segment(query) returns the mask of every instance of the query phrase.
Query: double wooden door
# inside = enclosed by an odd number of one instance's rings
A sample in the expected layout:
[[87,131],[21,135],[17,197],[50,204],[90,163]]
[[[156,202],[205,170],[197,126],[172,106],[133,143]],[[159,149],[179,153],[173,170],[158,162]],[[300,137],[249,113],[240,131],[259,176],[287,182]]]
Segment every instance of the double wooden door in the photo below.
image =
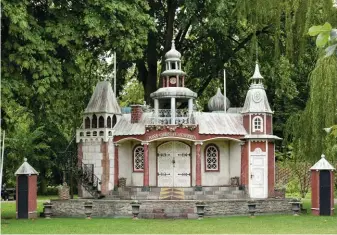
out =
[[176,141],[170,141],[163,144],[158,147],[157,160],[157,165],[158,173],[157,171],[158,179],[158,187],[191,187],[191,150],[190,146],[182,142]]

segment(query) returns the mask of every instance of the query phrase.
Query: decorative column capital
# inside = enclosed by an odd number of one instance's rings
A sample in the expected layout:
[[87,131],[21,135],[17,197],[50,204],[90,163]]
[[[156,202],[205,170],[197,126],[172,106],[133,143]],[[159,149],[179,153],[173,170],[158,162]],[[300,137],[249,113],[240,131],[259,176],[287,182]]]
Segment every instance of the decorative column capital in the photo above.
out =
[[203,145],[203,141],[196,141],[195,143],[194,141],[194,145]]
[[245,141],[241,141],[239,142],[240,146],[243,146],[247,143]]
[[118,147],[122,144],[116,143],[114,143],[115,148],[116,147]]
[[145,142],[141,142],[141,145],[149,145],[151,144],[147,141],[143,141]]

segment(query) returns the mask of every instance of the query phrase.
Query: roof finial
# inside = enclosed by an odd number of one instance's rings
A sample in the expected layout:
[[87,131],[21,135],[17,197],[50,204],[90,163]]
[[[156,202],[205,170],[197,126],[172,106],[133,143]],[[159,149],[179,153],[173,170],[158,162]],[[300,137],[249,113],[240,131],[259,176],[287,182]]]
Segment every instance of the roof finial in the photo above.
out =
[[255,69],[254,73],[252,77],[254,79],[263,79],[262,75],[260,74],[258,61],[256,61]]
[[256,63],[258,63],[258,42],[256,37]]
[[27,158],[24,158],[24,162],[27,162]]
[[172,41],[171,49],[175,49],[175,40],[173,38]]
[[323,154],[322,153],[321,158],[325,158],[325,155]]

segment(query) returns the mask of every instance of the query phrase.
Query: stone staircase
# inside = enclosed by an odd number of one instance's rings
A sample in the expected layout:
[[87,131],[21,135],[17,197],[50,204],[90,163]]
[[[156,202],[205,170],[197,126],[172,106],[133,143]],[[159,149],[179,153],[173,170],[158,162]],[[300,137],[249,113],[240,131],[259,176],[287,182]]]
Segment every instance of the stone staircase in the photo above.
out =
[[211,187],[203,187],[197,191],[197,189],[193,187],[181,188],[170,188],[150,187],[148,191],[142,191],[142,187],[127,187],[119,188],[115,191],[110,191],[109,195],[106,196],[106,199],[117,200],[119,199],[124,200],[207,200],[230,199],[246,199],[248,198],[244,190],[240,190],[239,187],[225,186],[217,186]]

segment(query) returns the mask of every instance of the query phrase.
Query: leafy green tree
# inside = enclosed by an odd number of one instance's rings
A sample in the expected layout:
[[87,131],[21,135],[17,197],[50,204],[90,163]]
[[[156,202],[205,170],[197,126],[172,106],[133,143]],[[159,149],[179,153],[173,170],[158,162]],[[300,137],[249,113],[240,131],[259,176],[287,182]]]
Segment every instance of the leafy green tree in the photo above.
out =
[[[11,167],[17,168],[25,152],[29,153],[28,159],[36,159],[37,168],[41,173],[41,177],[47,177],[51,165],[45,163],[53,161],[57,158],[58,153],[64,150],[74,134],[75,129],[81,122],[81,113],[90,98],[93,88],[98,80],[102,79],[109,68],[102,58],[110,51],[116,51],[119,59],[117,76],[122,78],[130,64],[128,61],[133,60],[141,55],[143,45],[146,44],[148,31],[154,30],[152,18],[147,14],[148,8],[147,2],[143,0],[132,2],[126,0],[118,1],[94,1],[88,0],[71,2],[67,1],[53,1],[3,0],[1,4],[2,17],[1,22],[1,72],[2,82],[1,91],[2,97],[1,118],[2,126],[7,132],[8,142],[7,161],[5,166],[8,175],[13,174]],[[119,78],[118,89],[123,84],[123,80]],[[37,148],[26,151],[23,147]],[[18,115],[26,118],[17,118]]]
[[310,96],[304,111],[290,119],[292,127],[291,129],[292,133],[291,138],[294,142],[294,155],[299,159],[305,159],[313,162],[318,160],[323,152],[327,153],[328,157],[334,161],[337,159],[336,143],[333,138],[329,137],[327,139],[324,129],[337,124],[337,117],[336,113],[337,107],[337,57],[335,51],[332,46],[336,45],[336,36],[334,36],[334,31],[329,23],[326,23],[321,26],[314,26],[309,29],[309,34],[312,36],[317,36],[316,41],[317,47],[322,48],[326,47],[325,52],[321,53],[314,70],[311,72],[310,79]]

